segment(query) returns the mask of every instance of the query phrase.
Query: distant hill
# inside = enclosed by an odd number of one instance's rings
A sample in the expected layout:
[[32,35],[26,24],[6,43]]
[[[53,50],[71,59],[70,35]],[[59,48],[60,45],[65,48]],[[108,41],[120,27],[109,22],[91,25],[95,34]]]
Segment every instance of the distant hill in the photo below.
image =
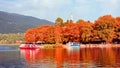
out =
[[21,33],[25,32],[28,28],[30,28],[41,25],[50,24],[48,25],[53,25],[53,22],[48,21],[43,19],[39,19],[31,16],[27,16],[13,13],[11,13],[0,11],[0,33]]

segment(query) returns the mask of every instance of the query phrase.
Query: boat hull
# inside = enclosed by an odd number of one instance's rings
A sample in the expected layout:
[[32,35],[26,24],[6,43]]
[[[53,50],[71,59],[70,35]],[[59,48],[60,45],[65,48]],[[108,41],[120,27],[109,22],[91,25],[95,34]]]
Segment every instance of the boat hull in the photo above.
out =
[[78,42],[70,42],[66,44],[69,46],[76,47],[80,46],[80,43]]
[[22,44],[18,47],[21,49],[35,49],[39,47],[35,44]]

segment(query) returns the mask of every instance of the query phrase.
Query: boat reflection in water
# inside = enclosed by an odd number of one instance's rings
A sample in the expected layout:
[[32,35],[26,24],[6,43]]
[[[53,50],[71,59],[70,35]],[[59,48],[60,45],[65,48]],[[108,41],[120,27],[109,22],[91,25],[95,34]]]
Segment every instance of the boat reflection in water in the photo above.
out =
[[33,68],[31,67],[40,68],[82,68],[80,67],[87,68],[92,68],[103,67],[107,68],[114,67],[120,67],[120,48],[118,47],[103,47],[105,48],[97,47],[91,47],[85,46],[87,47],[75,48],[69,48],[71,49],[59,47],[48,49],[50,48],[45,49],[47,48],[31,49],[20,49],[21,53],[21,56],[26,60],[26,64],[28,68]]

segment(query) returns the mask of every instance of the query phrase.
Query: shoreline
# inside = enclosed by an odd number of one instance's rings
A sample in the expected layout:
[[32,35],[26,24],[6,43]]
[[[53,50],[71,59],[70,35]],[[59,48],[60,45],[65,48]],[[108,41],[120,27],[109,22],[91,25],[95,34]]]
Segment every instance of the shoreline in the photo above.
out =
[[[82,45],[120,45],[120,44],[116,44],[113,43],[109,44],[79,44]],[[43,45],[68,45],[66,44],[42,44]],[[19,44],[0,44],[1,45],[21,45],[23,43]],[[40,44],[36,44],[36,45],[40,45]]]

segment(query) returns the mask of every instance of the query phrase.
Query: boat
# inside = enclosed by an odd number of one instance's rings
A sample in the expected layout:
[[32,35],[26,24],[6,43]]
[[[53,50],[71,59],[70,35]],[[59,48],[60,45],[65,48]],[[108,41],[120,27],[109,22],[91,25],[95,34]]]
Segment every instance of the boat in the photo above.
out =
[[22,44],[18,47],[21,49],[35,49],[39,47],[35,44]]
[[80,46],[80,43],[78,42],[68,42],[67,45],[70,46]]

